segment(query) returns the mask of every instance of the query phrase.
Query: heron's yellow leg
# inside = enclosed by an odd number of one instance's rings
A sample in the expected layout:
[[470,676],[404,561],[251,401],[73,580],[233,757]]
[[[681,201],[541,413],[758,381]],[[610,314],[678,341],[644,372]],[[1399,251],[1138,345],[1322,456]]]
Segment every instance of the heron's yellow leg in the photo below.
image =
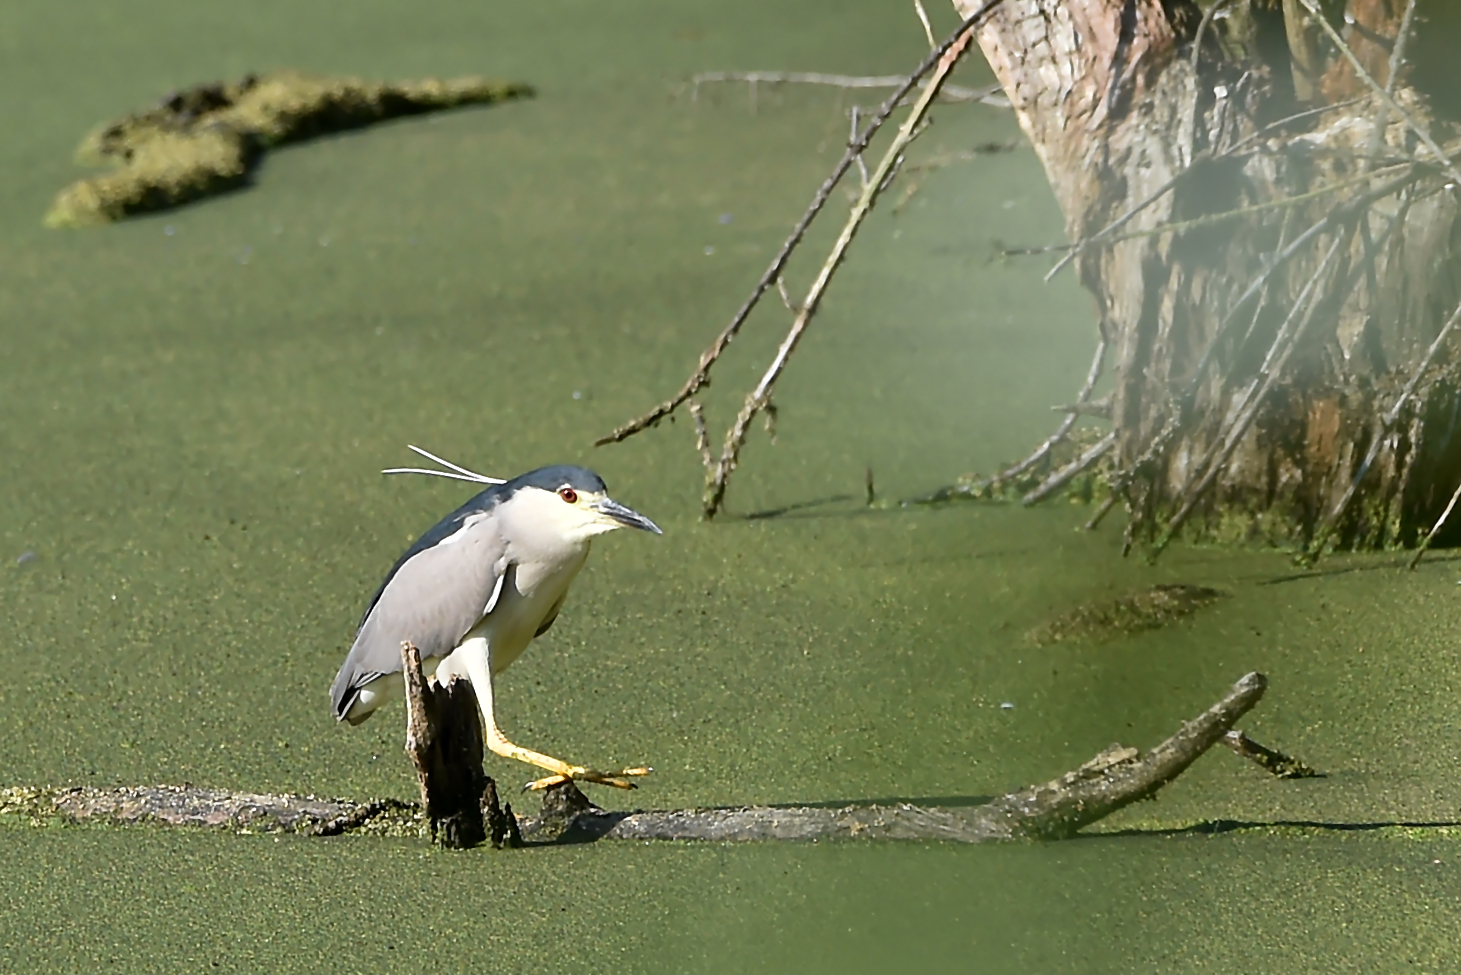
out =
[[485,653],[464,655],[462,668],[471,682],[480,706],[487,747],[495,754],[527,763],[553,774],[528,783],[524,789],[542,790],[569,780],[597,783],[623,789],[637,788],[630,778],[648,775],[652,770],[645,767],[627,768],[615,773],[607,773],[581,766],[569,764],[561,760],[517,745],[507,739],[495,722],[493,700],[493,679]]
[[531,790],[545,789],[568,780],[590,782],[631,790],[637,786],[629,778],[650,774],[651,769],[643,767],[629,768],[611,774],[567,763],[558,759],[517,745],[508,740],[490,719],[487,724],[487,744],[489,749],[496,754],[538,767],[553,774],[526,784],[525,788]]

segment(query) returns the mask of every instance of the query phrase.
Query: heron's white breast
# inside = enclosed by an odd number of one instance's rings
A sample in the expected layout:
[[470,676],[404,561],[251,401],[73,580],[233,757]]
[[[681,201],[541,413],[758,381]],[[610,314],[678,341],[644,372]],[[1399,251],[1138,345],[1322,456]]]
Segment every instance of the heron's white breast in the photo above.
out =
[[465,638],[481,637],[487,640],[491,670],[494,674],[503,671],[522,654],[553,609],[565,598],[570,585],[586,561],[589,546],[584,545],[581,550],[564,559],[513,566],[495,606],[472,630]]

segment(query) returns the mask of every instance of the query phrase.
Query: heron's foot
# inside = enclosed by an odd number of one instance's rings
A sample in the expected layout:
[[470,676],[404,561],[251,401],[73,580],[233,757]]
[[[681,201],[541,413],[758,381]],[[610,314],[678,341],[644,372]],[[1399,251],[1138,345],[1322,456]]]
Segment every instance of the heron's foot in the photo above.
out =
[[589,782],[627,790],[638,788],[631,778],[646,776],[652,772],[652,768],[646,767],[627,768],[615,773],[608,773],[577,766],[569,767],[566,772],[552,775],[527,783],[524,787],[524,791],[541,791],[561,784],[568,781],[581,782]]
[[567,763],[557,758],[516,745],[509,741],[490,721],[487,728],[486,745],[493,753],[532,765],[552,774],[527,784],[523,790],[540,791],[567,781],[590,782],[625,789],[637,788],[631,779],[649,774],[653,770],[647,767],[628,768],[616,773],[607,773]]

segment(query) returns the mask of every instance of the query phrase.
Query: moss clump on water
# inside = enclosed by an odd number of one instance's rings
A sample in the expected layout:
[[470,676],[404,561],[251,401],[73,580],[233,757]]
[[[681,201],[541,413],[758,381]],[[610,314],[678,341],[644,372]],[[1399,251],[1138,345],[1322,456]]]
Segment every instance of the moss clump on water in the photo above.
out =
[[238,82],[204,84],[173,94],[154,107],[107,124],[88,134],[77,153],[81,162],[120,164],[118,171],[76,182],[57,195],[45,218],[46,225],[54,227],[97,225],[116,221],[131,215],[169,208],[244,186],[267,149],[392,118],[475,104],[486,104],[533,95],[529,85],[476,78],[378,83],[352,78],[325,78],[289,71],[247,76]]
[[1044,645],[1070,640],[1099,640],[1158,628],[1171,624],[1228,595],[1220,590],[1188,584],[1163,584],[1113,599],[1084,604],[1032,629],[1027,635],[1033,643]]

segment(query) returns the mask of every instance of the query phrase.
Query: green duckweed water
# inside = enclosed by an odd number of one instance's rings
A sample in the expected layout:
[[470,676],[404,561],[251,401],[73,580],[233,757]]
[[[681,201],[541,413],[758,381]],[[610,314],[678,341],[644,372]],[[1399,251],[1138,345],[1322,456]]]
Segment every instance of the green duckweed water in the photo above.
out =
[[[868,511],[857,502],[868,463],[883,497],[908,496],[1015,457],[1045,434],[1083,375],[1094,339],[1089,302],[1067,278],[1043,287],[1043,263],[990,261],[996,243],[1057,240],[1061,223],[1032,152],[1023,150],[933,172],[901,214],[876,213],[784,380],[777,444],[757,433],[731,490],[731,518],[698,522],[700,475],[685,422],[597,452],[590,440],[669,393],[735,309],[841,148],[848,99],[819,91],[709,89],[692,102],[682,83],[696,70],[753,68],[895,73],[924,52],[917,20],[898,4],[679,4],[389,5],[256,4],[244,9],[151,1],[129,8],[29,4],[4,14],[0,219],[0,776],[6,784],[171,783],[354,796],[413,795],[397,711],[350,730],[330,719],[326,691],[366,599],[401,548],[471,491],[465,484],[375,474],[410,460],[408,442],[497,475],[556,461],[589,463],[666,535],[603,538],[559,623],[502,680],[500,719],[517,741],[576,760],[656,766],[640,793],[595,795],[617,806],[892,799],[962,803],[1071,768],[1113,741],[1150,746],[1252,668],[1273,682],[1247,730],[1330,774],[1326,779],[1278,783],[1224,753],[1208,756],[1170,789],[1105,825],[1150,831],[1043,847],[595,845],[524,853],[439,854],[415,842],[70,828],[0,830],[0,970],[391,970],[870,971],[927,964],[1029,972],[1444,970],[1454,941],[1461,862],[1444,830],[1162,832],[1194,823],[1447,824],[1460,818],[1456,566],[1442,554],[1408,575],[1389,557],[1336,558],[1297,578],[1282,554],[1174,549],[1156,567],[1118,557],[1118,526],[1083,535],[1084,509],[982,506]],[[191,208],[89,232],[58,233],[39,226],[82,132],[183,84],[279,67],[386,78],[481,73],[533,82],[536,101],[394,124],[271,154],[253,188]],[[1032,647],[1023,634],[1072,606],[1174,581],[1233,593],[1188,621],[1122,639]],[[706,402],[721,427],[780,336],[785,315],[768,308],[735,346]],[[942,108],[920,152],[1016,137],[1013,120],[993,108]],[[765,520],[735,516],[845,496]],[[500,761],[488,770],[509,782],[525,772]]]

